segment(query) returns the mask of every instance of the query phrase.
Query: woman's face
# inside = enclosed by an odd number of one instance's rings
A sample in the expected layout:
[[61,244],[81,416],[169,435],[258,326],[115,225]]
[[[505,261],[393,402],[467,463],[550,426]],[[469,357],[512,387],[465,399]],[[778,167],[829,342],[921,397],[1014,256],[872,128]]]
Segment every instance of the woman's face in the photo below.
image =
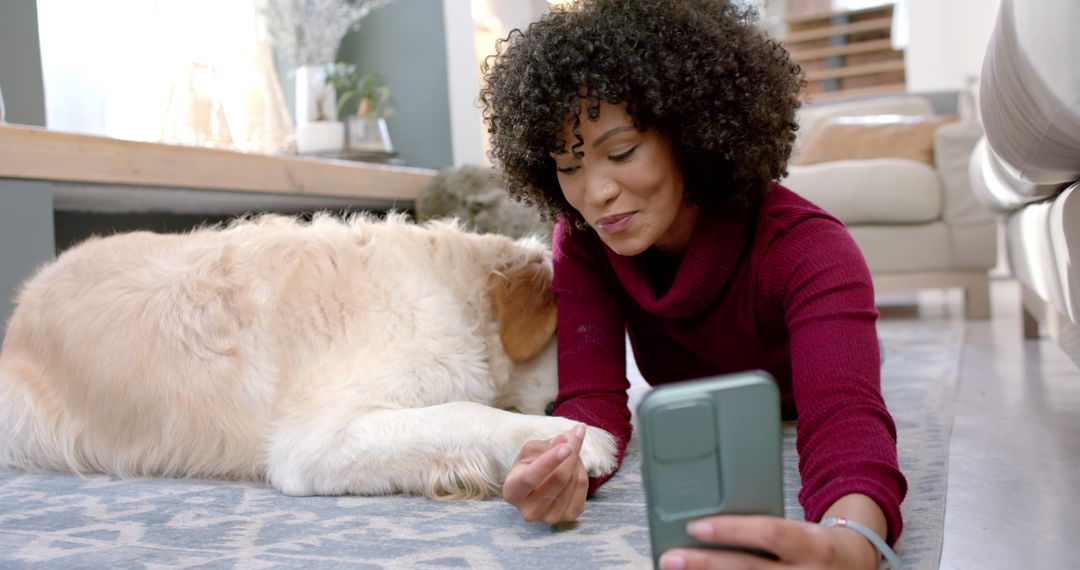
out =
[[681,252],[687,245],[697,213],[697,207],[684,200],[684,180],[671,140],[653,129],[643,132],[634,128],[632,119],[622,105],[601,103],[598,119],[590,121],[583,109],[579,129],[585,143],[576,149],[584,155],[575,158],[570,148],[577,139],[572,131],[572,120],[567,120],[563,136],[569,147],[552,155],[556,164],[558,181],[565,197],[612,250],[621,255],[630,256],[639,254],[654,246],[665,252]]

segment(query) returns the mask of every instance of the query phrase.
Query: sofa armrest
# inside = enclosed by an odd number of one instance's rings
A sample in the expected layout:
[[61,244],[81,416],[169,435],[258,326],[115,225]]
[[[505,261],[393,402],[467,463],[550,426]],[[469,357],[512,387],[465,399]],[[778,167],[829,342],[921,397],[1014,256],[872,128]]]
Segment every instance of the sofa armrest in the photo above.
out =
[[1054,196],[1069,184],[1037,184],[1024,180],[1001,161],[990,147],[986,137],[982,137],[976,146],[969,164],[969,178],[972,189],[979,200],[990,209],[996,212],[1007,213],[1018,210],[1029,204],[1045,200]]
[[982,127],[973,123],[952,123],[941,126],[935,133],[934,142],[935,165],[943,187],[943,217],[946,223],[956,225],[977,225],[986,223],[994,220],[994,214],[977,197],[973,191],[969,175],[969,163],[976,145],[983,134]]
[[1019,181],[1039,185],[1069,185],[1080,180],[1080,66],[1076,65],[1075,55],[1080,52],[1080,36],[1077,32],[1077,24],[1080,20],[1080,3],[1075,0],[1057,0],[1038,2],[1002,0],[995,28],[987,47],[981,74],[980,101],[982,119],[993,154]]

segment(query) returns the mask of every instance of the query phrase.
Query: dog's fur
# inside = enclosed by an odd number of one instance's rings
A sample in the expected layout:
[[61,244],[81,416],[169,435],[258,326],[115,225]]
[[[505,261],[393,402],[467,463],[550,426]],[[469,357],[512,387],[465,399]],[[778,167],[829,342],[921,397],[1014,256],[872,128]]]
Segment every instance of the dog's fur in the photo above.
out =
[[[473,498],[495,494],[525,440],[550,438],[574,427],[574,421],[540,415],[556,393],[550,253],[540,241],[467,233],[454,224],[413,225],[398,215],[379,221],[359,216],[345,221],[319,215],[309,225],[276,215],[181,235],[137,233],[90,239],[41,269],[21,290],[0,355],[0,465],[19,469],[109,473],[125,476],[201,477],[264,480],[287,495],[415,493],[432,497]],[[605,474],[615,468],[615,444],[609,433],[590,427],[580,454],[590,474]]]

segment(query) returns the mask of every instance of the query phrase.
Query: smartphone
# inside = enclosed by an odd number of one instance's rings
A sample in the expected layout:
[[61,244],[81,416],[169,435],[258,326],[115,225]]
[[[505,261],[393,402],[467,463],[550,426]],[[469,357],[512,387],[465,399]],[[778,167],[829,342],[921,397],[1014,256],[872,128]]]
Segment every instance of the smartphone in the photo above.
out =
[[779,390],[773,378],[765,371],[750,371],[657,387],[644,397],[638,409],[643,474],[653,562],[658,569],[660,554],[673,547],[719,548],[740,550],[775,559],[771,553],[735,545],[719,545],[702,543],[686,534],[685,525],[693,519],[716,514],[762,514],[784,517],[781,453],[781,428]]

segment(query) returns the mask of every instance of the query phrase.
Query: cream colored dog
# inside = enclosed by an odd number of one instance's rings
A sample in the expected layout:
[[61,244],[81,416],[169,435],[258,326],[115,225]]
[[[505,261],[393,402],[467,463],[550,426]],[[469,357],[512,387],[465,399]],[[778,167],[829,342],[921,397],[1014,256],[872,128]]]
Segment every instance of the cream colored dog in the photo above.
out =
[[[471,498],[496,494],[524,441],[550,438],[575,427],[571,420],[539,415],[556,394],[550,252],[538,241],[466,233],[453,224],[412,225],[399,216],[381,222],[358,216],[345,222],[321,215],[308,225],[273,215],[218,230],[205,229],[181,236],[135,233],[90,240],[63,254],[23,285],[0,355],[0,465],[19,469],[264,480],[287,495],[416,493],[434,497]],[[590,474],[608,473],[616,466],[612,435],[590,427],[580,454]]]

